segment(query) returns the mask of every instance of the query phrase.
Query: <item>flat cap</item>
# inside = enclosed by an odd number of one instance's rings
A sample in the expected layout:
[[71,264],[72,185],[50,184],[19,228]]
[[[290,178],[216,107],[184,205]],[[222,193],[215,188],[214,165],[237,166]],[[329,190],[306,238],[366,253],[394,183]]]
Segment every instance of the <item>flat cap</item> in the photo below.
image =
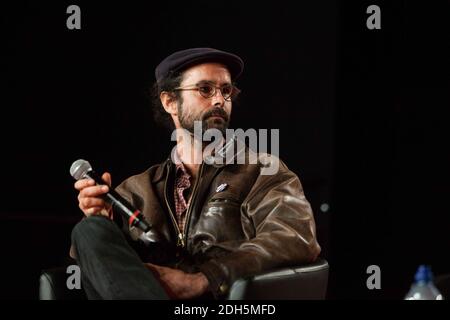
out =
[[236,79],[242,73],[244,66],[244,62],[240,57],[234,54],[212,48],[191,48],[184,50],[175,52],[164,59],[155,69],[155,76],[158,83],[163,79],[168,76],[170,72],[180,71],[199,64],[207,62],[216,62],[224,64],[229,70],[232,80]]

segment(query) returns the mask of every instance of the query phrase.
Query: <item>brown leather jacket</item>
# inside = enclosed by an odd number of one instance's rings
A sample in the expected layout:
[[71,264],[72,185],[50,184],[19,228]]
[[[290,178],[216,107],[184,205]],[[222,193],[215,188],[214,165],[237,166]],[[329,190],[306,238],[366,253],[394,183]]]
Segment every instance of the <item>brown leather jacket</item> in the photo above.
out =
[[[144,172],[129,178],[119,185],[116,190],[142,213],[152,226],[159,240],[147,247],[138,244],[135,248],[144,260],[179,268],[188,272],[204,272],[210,283],[210,289],[216,298],[226,294],[231,284],[238,278],[256,274],[278,267],[307,263],[316,259],[320,252],[320,247],[316,239],[315,223],[310,205],[305,196],[299,179],[280,159],[278,173],[274,175],[260,175],[261,164],[232,164],[217,166],[202,164],[192,192],[192,198],[187,214],[185,232],[180,234],[174,215],[173,200],[173,179],[175,164],[169,159],[163,163],[153,166]],[[136,230],[123,223],[123,229],[130,240],[137,240],[138,234]],[[220,192],[219,186],[225,184],[226,188]],[[140,241],[130,241],[136,244]]]

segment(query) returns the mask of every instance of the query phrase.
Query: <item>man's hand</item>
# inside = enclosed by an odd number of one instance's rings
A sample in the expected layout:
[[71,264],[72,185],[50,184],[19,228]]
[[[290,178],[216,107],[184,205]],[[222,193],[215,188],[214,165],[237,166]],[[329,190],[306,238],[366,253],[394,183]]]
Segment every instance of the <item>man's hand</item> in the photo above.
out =
[[160,281],[170,298],[175,299],[188,299],[197,297],[203,294],[208,289],[209,282],[203,273],[198,273],[192,274],[186,273],[180,270],[156,265],[149,263],[145,263],[146,267],[150,269]]
[[111,178],[110,174],[106,172],[102,175],[102,179],[109,185],[96,185],[95,181],[91,179],[83,179],[76,181],[74,186],[79,192],[78,199],[80,208],[86,216],[98,214],[110,217],[110,212],[111,206],[106,203],[101,196],[109,191],[109,186],[111,186]]

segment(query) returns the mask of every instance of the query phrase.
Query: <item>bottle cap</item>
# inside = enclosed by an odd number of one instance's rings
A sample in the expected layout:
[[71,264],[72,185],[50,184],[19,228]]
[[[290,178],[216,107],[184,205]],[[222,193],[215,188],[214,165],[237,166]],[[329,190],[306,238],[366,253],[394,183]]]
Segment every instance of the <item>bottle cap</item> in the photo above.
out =
[[433,280],[433,275],[429,266],[425,265],[420,265],[415,275],[415,281],[418,282],[425,282],[427,283]]

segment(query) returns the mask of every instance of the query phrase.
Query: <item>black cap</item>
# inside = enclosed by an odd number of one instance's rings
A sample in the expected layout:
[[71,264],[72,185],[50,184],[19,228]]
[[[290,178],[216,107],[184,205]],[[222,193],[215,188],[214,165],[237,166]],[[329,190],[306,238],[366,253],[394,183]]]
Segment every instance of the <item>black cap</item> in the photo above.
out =
[[163,79],[168,76],[171,71],[180,71],[199,64],[207,62],[214,62],[223,63],[229,70],[232,80],[235,80],[242,72],[245,64],[241,58],[234,54],[211,48],[192,48],[176,52],[165,58],[155,69],[155,76],[158,83]]

